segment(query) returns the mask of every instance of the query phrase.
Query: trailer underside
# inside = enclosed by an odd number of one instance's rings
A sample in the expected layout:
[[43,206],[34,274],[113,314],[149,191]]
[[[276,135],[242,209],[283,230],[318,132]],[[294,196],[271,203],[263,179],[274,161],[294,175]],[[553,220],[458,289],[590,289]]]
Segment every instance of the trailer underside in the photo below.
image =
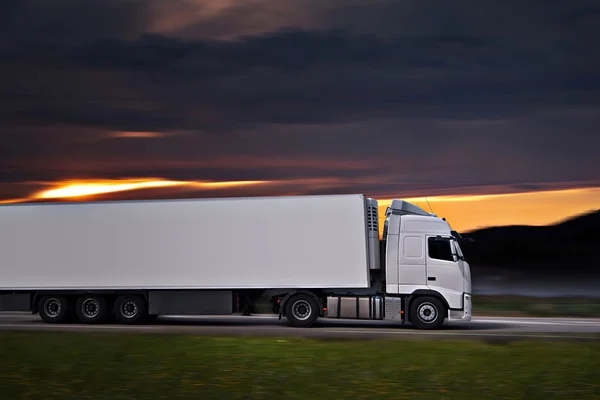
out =
[[246,315],[258,313],[255,302],[267,295],[272,305],[272,312],[286,318],[291,325],[297,327],[310,327],[320,318],[375,320],[389,320],[401,323],[410,322],[422,329],[433,329],[439,327],[449,315],[459,319],[470,318],[470,304],[462,310],[451,310],[441,295],[434,291],[392,296],[376,293],[359,294],[348,291],[339,291],[307,289],[282,290],[248,289],[244,290],[128,290],[85,291],[81,290],[4,292],[0,294],[0,311],[22,311],[39,314],[42,320],[48,323],[74,323],[97,324],[111,321],[123,324],[139,324],[152,322],[159,315],[229,315],[239,313]]

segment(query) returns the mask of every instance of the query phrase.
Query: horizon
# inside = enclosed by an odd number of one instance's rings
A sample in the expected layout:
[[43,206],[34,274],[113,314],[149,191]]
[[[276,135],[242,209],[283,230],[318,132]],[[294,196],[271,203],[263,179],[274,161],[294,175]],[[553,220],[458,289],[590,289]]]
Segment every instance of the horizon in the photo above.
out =
[[[392,197],[408,201],[447,220],[455,230],[463,233],[493,227],[522,225],[531,226],[547,226],[597,210],[600,203],[600,188],[579,188],[575,189],[469,195],[448,195],[413,197],[409,196],[400,196]],[[71,181],[50,185],[44,190],[36,191],[25,197],[0,200],[0,204],[9,204],[51,202],[76,202],[80,201],[93,202],[128,200],[144,200],[239,197],[253,197],[261,195],[249,193],[247,188],[270,186],[274,182],[214,182],[154,180],[139,180]],[[385,209],[390,205],[392,198],[365,194],[378,200],[379,210],[380,234],[385,216]],[[232,189],[246,190],[237,196]],[[220,196],[210,196],[210,192],[216,191]],[[168,190],[177,189],[178,197]],[[278,194],[265,194],[270,197]],[[510,207],[510,212],[503,211]]]

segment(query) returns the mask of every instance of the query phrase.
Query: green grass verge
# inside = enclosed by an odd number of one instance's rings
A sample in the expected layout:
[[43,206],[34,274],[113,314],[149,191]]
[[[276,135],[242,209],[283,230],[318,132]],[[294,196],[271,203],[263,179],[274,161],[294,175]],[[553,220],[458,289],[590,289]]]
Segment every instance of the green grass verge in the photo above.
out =
[[198,337],[159,335],[32,332],[26,333],[0,333],[0,399],[107,399],[202,399],[328,399],[510,399],[521,398],[534,399],[569,398],[581,400],[596,398],[600,395],[600,343],[521,342],[499,345],[465,341],[338,341],[330,340]]
[[493,315],[506,316],[510,315],[519,316],[554,317],[600,317],[600,299],[582,298],[542,298],[518,296],[481,296],[477,295],[473,297],[473,315]]

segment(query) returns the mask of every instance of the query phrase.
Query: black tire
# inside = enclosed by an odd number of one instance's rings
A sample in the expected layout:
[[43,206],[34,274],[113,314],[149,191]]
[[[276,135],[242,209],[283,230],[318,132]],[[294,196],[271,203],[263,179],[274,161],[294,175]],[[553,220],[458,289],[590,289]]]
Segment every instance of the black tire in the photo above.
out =
[[285,306],[285,316],[293,327],[309,327],[315,323],[319,316],[319,305],[315,298],[309,295],[302,293],[294,295],[287,300]]
[[410,309],[410,317],[411,323],[419,329],[438,329],[443,323],[447,314],[447,308],[437,297],[418,297],[411,302]]
[[95,295],[83,295],[78,298],[75,311],[78,319],[80,322],[88,324],[99,323],[104,321],[108,313],[106,301],[103,296]]
[[147,303],[141,296],[125,295],[117,298],[114,303],[114,315],[117,322],[121,324],[137,324],[149,320],[147,313]]
[[71,314],[68,299],[64,296],[58,296],[48,295],[41,298],[38,303],[38,313],[43,321],[49,323],[62,323],[67,322]]

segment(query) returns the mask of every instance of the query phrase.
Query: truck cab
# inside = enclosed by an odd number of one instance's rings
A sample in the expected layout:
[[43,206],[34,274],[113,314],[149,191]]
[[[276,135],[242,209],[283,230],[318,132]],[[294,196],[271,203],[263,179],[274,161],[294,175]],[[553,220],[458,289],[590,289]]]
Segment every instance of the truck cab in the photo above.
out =
[[406,201],[394,199],[386,211],[382,238],[379,237],[378,201],[371,198],[365,198],[368,257],[368,267],[370,271],[370,283],[368,289],[349,288],[326,291],[326,318],[391,320],[402,323],[410,322],[419,329],[437,329],[447,320],[471,321],[471,277],[470,268],[460,247],[461,237],[446,220],[426,211],[419,207]]
[[[469,321],[471,317],[471,278],[470,267],[460,247],[459,238],[447,221],[412,204],[401,200],[393,200],[391,206],[387,208],[382,240],[383,263],[385,270],[385,289],[386,295],[433,297],[442,303],[447,318]],[[413,307],[415,312],[425,320],[431,319],[431,312],[435,312],[426,301],[422,306]]]

